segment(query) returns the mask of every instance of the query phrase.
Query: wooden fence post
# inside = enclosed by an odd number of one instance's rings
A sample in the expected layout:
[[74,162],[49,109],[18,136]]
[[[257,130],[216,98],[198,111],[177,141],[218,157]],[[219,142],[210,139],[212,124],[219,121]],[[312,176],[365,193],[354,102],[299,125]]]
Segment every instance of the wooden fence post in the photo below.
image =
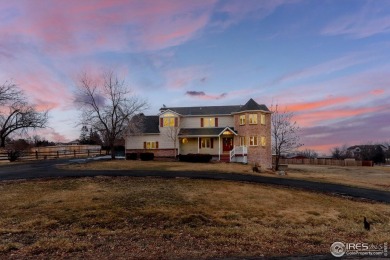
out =
[[76,150],[74,150],[74,158],[76,158]]
[[36,149],[35,154],[35,156],[38,161],[38,151]]
[[88,156],[87,154],[88,158],[90,155],[90,150],[88,148],[87,152]]

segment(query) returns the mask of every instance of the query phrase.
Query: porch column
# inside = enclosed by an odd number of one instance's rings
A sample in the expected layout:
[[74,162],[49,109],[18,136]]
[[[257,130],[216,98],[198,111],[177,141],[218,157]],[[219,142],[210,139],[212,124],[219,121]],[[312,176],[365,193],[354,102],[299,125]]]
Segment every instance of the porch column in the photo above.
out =
[[199,149],[200,143],[199,145],[200,140],[198,136],[198,144],[197,142],[198,153],[199,155]]
[[220,147],[221,149],[220,144],[220,134],[218,137],[218,148],[219,162],[220,160],[220,152],[221,151]]

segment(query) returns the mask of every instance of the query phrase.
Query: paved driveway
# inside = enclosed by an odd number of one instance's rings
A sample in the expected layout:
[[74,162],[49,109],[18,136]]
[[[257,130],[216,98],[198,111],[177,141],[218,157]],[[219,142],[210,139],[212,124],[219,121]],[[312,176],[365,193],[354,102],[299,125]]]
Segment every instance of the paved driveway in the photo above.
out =
[[64,159],[62,160],[52,160],[11,165],[4,166],[0,166],[0,180],[9,180],[26,179],[45,178],[76,177],[110,176],[154,177],[171,178],[180,178],[201,179],[234,181],[275,185],[313,191],[365,199],[386,203],[390,203],[390,192],[377,190],[353,187],[343,185],[317,182],[302,180],[260,176],[209,172],[185,171],[156,171],[134,170],[66,170],[58,169],[57,166],[61,164],[68,164],[71,160]]

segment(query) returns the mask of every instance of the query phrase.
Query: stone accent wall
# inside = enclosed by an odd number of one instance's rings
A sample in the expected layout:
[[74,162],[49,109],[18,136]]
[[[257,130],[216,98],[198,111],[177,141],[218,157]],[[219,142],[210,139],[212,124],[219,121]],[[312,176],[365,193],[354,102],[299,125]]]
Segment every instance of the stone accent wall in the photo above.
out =
[[[272,168],[271,128],[271,114],[257,111],[249,112],[244,112],[234,115],[234,128],[238,134],[235,138],[235,145],[240,145],[239,140],[240,136],[245,136],[246,142],[246,146],[248,146],[248,163],[253,165],[256,163],[262,166],[262,168]],[[259,144],[258,146],[249,146],[249,136],[257,136]],[[257,114],[257,124],[249,124],[249,114]],[[246,115],[245,125],[240,125],[240,115]],[[261,114],[265,114],[265,125],[261,125]],[[261,144],[261,137],[264,136],[267,144],[263,147]]]
[[126,154],[131,153],[137,153],[139,159],[139,154],[142,153],[146,152],[150,152],[154,153],[155,157],[174,157],[175,155],[174,149],[154,149],[150,150],[140,149],[126,149]]

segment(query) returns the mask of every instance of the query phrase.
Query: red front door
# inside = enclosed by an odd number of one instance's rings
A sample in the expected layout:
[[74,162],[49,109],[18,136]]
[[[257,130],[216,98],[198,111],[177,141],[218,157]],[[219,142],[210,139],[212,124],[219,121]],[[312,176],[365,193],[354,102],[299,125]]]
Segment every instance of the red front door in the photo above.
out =
[[223,149],[224,153],[226,151],[231,151],[233,148],[233,138],[229,138],[231,137],[227,138],[222,138],[223,145]]

